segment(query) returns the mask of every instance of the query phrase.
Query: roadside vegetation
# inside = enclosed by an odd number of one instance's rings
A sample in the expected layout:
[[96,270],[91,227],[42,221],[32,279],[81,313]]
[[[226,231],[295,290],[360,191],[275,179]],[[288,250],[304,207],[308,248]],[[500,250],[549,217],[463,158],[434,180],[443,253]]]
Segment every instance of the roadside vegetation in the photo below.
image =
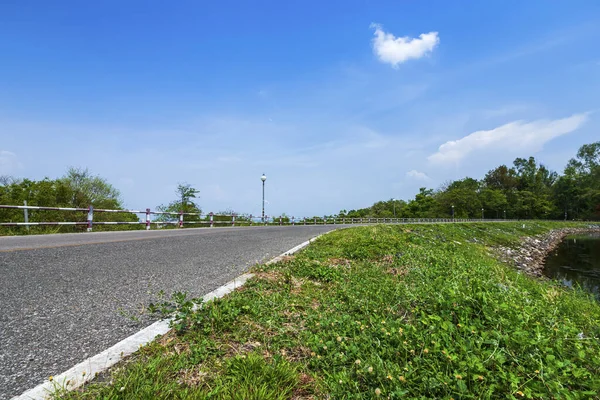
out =
[[[58,392],[57,397],[65,399],[307,399],[311,398],[358,399],[389,398],[540,398],[589,399],[600,393],[600,306],[589,294],[525,275],[495,259],[493,246],[518,246],[521,237],[541,234],[557,227],[582,225],[544,222],[499,223],[428,225],[381,225],[340,230],[321,237],[303,251],[276,264],[255,266],[253,280],[224,298],[204,304],[200,310],[191,312],[192,301],[177,295],[175,328],[78,392]],[[55,382],[58,390],[68,383]]]
[[[23,205],[25,200],[29,206],[80,208],[88,208],[91,204],[94,208],[115,209],[122,209],[123,205],[120,192],[105,179],[94,175],[87,169],[70,167],[64,176],[56,179],[45,178],[38,181],[27,179],[17,179],[5,176],[0,176],[0,205]],[[84,212],[68,211],[28,210],[29,222],[36,222],[46,221],[53,222],[85,222],[88,214]],[[0,227],[0,235],[56,233],[86,231],[86,225],[77,226],[31,226],[27,231],[25,227]],[[107,214],[95,213],[94,218],[96,222],[107,221],[118,221],[129,222],[138,221],[138,217],[134,214],[125,212]],[[0,222],[24,222],[24,211],[17,209],[0,209]],[[142,229],[138,225],[107,226],[97,225],[94,230],[109,230]]]

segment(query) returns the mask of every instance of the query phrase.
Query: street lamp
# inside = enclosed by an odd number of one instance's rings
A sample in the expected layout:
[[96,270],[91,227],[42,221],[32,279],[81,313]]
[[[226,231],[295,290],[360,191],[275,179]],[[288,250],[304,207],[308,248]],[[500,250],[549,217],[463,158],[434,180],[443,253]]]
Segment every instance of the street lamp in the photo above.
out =
[[484,208],[481,209],[482,215],[481,219],[483,220],[484,218]]
[[454,215],[455,217],[454,210],[454,205],[451,205],[451,209],[452,219],[454,222]]
[[396,199],[392,199],[393,203],[393,213],[395,219],[396,217]]
[[263,173],[262,177],[261,175],[262,187],[262,223],[266,222],[265,221],[265,208],[264,210],[265,202],[265,195],[264,197],[265,189],[265,182],[267,178],[265,174]]
[[504,220],[506,220],[506,210],[503,210]]

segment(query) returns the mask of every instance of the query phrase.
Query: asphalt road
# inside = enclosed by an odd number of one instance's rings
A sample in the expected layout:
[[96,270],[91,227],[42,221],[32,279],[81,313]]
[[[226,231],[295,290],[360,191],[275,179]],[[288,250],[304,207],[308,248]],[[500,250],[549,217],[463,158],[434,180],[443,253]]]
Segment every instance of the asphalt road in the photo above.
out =
[[267,260],[321,233],[332,230],[334,226],[290,226],[284,227],[209,228],[160,231],[137,231],[7,237],[0,238],[0,400],[8,399],[43,382],[47,377],[58,374],[111,346],[153,322],[145,315],[138,321],[124,315],[139,315],[140,308],[157,299],[158,292],[186,291],[195,297],[200,297],[243,273],[253,264]]

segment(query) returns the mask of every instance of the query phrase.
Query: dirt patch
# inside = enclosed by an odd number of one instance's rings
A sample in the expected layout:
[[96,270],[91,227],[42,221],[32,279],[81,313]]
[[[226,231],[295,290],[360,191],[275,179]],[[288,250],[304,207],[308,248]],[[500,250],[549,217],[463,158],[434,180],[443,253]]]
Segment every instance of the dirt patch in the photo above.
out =
[[350,260],[343,258],[332,258],[327,260],[328,264],[332,266],[340,266],[349,267],[352,265],[351,264]]
[[272,271],[260,272],[255,273],[254,278],[261,280],[264,280],[270,282],[278,282],[283,279],[283,278],[282,274],[278,271],[274,270],[270,270]]
[[285,349],[281,350],[283,357],[292,362],[302,361],[310,357],[312,352],[310,348],[303,346],[299,346],[301,347],[297,347],[289,349]]
[[311,302],[311,303],[310,307],[314,310],[316,310],[321,306],[319,301],[318,300],[313,298]]
[[292,400],[311,400],[318,398],[314,394],[314,386],[315,382],[313,377],[305,373],[302,373],[299,378],[299,386],[294,392],[291,397]]
[[231,356],[245,354],[253,351],[257,349],[261,348],[262,344],[257,341],[251,341],[241,344],[243,343],[233,342],[227,342],[228,351],[227,352],[228,356]]
[[394,263],[395,259],[396,258],[392,255],[385,255],[385,256],[378,260],[377,262],[380,264],[386,265],[390,265]]
[[186,354],[190,352],[190,347],[189,343],[181,341],[174,330],[171,330],[157,340],[160,345],[164,347],[167,355],[171,355],[175,354],[179,355],[184,353]]
[[405,266],[400,266],[402,267],[396,267],[388,269],[387,272],[388,273],[395,276],[403,276],[407,274],[408,270]]
[[201,369],[202,365],[197,365],[191,368],[185,369],[179,371],[177,381],[180,385],[184,385],[190,387],[197,387],[202,386],[205,382],[209,374]]

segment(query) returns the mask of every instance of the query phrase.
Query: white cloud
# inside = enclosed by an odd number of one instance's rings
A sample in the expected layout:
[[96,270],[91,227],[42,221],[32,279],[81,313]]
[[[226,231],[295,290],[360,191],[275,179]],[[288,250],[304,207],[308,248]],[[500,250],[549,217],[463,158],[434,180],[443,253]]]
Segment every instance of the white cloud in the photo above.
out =
[[423,172],[418,171],[413,169],[413,170],[407,172],[406,175],[407,177],[412,178],[416,180],[426,181],[430,180],[429,176]]
[[587,121],[588,113],[574,115],[570,117],[556,120],[539,120],[531,122],[517,121],[506,124],[491,130],[477,131],[455,141],[449,141],[441,145],[436,153],[429,156],[428,160],[435,163],[453,163],[458,162],[474,151],[484,152],[514,150],[512,149],[535,151],[539,151],[545,143],[557,137],[571,132],[577,129]]
[[388,63],[396,68],[400,64],[410,59],[419,59],[432,52],[435,47],[439,44],[439,39],[438,32],[423,33],[417,38],[412,38],[407,36],[396,38],[393,34],[384,32],[380,24],[372,24],[371,27],[375,29],[375,37],[372,42],[374,52],[381,62]]

